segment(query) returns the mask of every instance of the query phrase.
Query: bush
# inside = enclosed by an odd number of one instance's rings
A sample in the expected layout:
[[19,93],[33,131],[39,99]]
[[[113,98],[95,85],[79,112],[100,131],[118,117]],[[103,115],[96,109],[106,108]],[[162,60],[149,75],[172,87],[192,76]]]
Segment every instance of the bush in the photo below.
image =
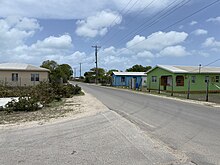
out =
[[32,98],[24,97],[19,97],[18,101],[17,101],[14,99],[6,104],[5,109],[7,112],[18,111],[33,111],[38,109],[39,107],[39,103],[38,105],[37,101]]
[[[14,100],[11,101],[6,104],[6,106],[5,110],[9,112],[16,111],[32,111],[36,110],[40,108],[39,105],[48,106],[53,100],[59,101],[63,98],[68,98],[81,93],[81,89],[78,85],[74,86],[70,84],[63,85],[61,84],[53,84],[46,82],[39,82],[41,83],[33,87],[23,88],[11,88],[16,91],[14,96],[13,97],[17,96],[19,97],[18,101]],[[7,93],[9,88],[4,88],[8,90],[5,90],[8,96],[9,93]]]

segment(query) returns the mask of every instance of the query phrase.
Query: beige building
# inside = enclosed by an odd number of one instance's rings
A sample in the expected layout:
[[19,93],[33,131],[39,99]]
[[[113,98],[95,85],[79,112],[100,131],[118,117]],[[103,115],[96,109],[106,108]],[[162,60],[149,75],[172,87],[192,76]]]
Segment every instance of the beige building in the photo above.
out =
[[38,67],[31,65],[27,64],[15,63],[4,63],[0,64],[0,82],[2,85],[13,86],[32,86],[37,84],[41,81],[48,81],[49,79],[49,70],[44,68]]

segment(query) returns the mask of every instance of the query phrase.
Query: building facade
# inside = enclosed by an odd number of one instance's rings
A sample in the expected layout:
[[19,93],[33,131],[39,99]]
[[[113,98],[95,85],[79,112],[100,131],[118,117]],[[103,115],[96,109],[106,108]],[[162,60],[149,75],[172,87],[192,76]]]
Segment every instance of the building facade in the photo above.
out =
[[112,86],[117,86],[133,88],[133,89],[140,88],[146,84],[146,82],[147,76],[145,72],[113,72],[112,77]]
[[1,85],[10,86],[31,86],[39,84],[39,82],[44,81],[48,81],[49,79],[49,72],[51,72],[47,69],[27,64],[11,63],[2,63],[4,64],[0,64],[0,83]]
[[204,92],[207,90],[207,86],[209,91],[210,92],[220,92],[220,67],[208,67],[186,66],[176,66],[162,65],[158,65],[146,73],[148,74],[147,75],[148,80],[147,85],[148,85],[148,89],[165,91],[182,92],[186,93],[188,91],[197,93],[198,92]]

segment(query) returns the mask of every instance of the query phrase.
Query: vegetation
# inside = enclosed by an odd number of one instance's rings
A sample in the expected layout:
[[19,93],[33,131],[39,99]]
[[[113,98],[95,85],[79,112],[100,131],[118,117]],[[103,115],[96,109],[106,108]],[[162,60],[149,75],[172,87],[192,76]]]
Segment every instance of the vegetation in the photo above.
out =
[[4,109],[2,109],[8,112],[19,111],[34,111],[41,108],[42,107],[48,106],[51,102],[56,101],[60,101],[62,97],[63,98],[69,98],[73,96],[73,95],[77,95],[81,93],[81,89],[78,85],[74,86],[70,84],[65,85],[59,84],[53,84],[46,82],[41,82],[41,83],[35,86],[31,87],[29,87],[24,90],[25,88],[17,88],[1,87],[3,90],[4,96],[7,96],[7,92],[10,91],[10,97],[13,90],[15,94],[14,97],[18,96],[18,100],[13,100],[7,103]]
[[126,69],[127,72],[146,72],[152,68],[151,66],[147,66],[145,67],[141,65],[135,64],[137,65],[135,65],[130,68]]
[[51,83],[61,83],[59,82],[67,83],[69,79],[70,79],[73,74],[73,71],[70,65],[66,64],[62,64],[60,65],[56,62],[52,60],[47,60],[43,62],[41,66],[42,67],[50,70],[50,73],[49,78]]
[[[114,70],[115,71],[119,71],[115,69],[110,70],[107,72],[102,68],[98,68],[98,74],[97,79],[99,84],[100,83],[103,85],[111,84],[111,76]],[[85,80],[83,80],[87,83],[93,83],[95,82],[96,74],[96,68],[92,68],[92,69],[89,70],[91,71],[85,72],[84,77],[85,75]]]

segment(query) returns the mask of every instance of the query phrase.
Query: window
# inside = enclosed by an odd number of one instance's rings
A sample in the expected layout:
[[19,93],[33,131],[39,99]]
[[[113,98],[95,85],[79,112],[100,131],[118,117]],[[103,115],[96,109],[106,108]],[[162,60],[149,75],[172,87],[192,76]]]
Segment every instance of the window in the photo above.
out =
[[216,76],[215,81],[217,83],[219,83],[219,76]]
[[152,82],[157,82],[157,76],[152,76]]
[[196,79],[196,76],[192,76],[191,78],[191,82],[194,83],[195,83]]
[[12,73],[12,81],[18,81],[18,73]]
[[39,74],[31,74],[31,81],[39,81]]
[[125,82],[125,77],[121,77],[121,82]]
[[184,76],[176,76],[176,86],[184,86]]
[[209,80],[209,76],[205,76],[205,82],[206,84]]

